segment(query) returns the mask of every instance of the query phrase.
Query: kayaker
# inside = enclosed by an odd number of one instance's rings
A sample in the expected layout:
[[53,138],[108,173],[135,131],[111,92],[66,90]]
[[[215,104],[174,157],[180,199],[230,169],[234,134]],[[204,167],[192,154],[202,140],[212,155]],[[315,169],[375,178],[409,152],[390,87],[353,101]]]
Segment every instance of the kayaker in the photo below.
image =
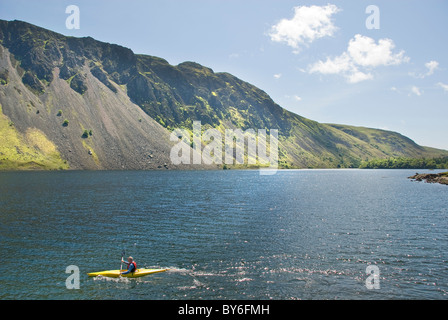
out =
[[127,271],[120,274],[122,274],[123,275],[136,272],[137,270],[137,266],[135,261],[134,260],[132,256],[128,257],[128,261],[127,262],[122,259],[121,262],[126,263],[128,267]]

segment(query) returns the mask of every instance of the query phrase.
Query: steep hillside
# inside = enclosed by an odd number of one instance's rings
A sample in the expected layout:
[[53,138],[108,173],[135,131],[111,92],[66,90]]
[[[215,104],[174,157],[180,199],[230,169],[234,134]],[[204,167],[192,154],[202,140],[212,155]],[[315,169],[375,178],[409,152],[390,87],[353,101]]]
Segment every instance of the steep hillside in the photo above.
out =
[[20,134],[25,134],[30,127],[39,130],[55,145],[62,159],[68,161],[70,168],[83,169],[149,169],[170,167],[169,153],[173,143],[169,141],[169,132],[176,128],[185,128],[191,132],[193,121],[201,121],[203,129],[214,128],[223,131],[227,128],[279,130],[279,154],[281,167],[357,167],[362,160],[392,157],[428,157],[448,155],[447,151],[419,147],[411,140],[396,133],[379,130],[338,125],[321,124],[289,112],[278,105],[262,90],[227,73],[216,73],[211,69],[192,62],[186,62],[173,66],[163,59],[151,56],[134,54],[131,50],[117,45],[100,42],[90,38],[78,38],[68,37],[19,21],[0,21],[0,102],[3,107],[3,113],[12,121]]
[[[10,151],[0,153],[0,162],[7,168],[34,168],[38,166],[47,169],[69,168],[74,169],[162,169],[171,168],[169,156],[172,144],[169,140],[169,131],[157,123],[130,100],[125,89],[114,83],[114,93],[90,72],[90,68],[83,66],[77,70],[82,77],[83,94],[73,89],[76,76],[68,79],[60,78],[64,65],[56,65],[51,68],[51,74],[47,74],[41,70],[48,70],[38,62],[26,62],[27,58],[13,55],[2,43],[0,47],[0,71],[5,75],[0,86],[0,100],[3,122],[8,121],[19,137],[26,137],[28,132],[36,131],[55,145],[55,150],[62,161],[57,165],[41,156],[37,162],[34,158],[20,158],[21,151],[16,148],[17,143],[10,139],[11,132],[2,131],[0,146]],[[40,153],[39,145],[28,139],[20,139],[23,146]],[[49,57],[45,54],[37,56],[30,49],[29,56],[37,59]],[[33,80],[27,81],[26,74]],[[36,42],[33,38],[29,38],[31,42]],[[18,162],[13,166],[11,162]],[[31,69],[26,70],[23,66]]]

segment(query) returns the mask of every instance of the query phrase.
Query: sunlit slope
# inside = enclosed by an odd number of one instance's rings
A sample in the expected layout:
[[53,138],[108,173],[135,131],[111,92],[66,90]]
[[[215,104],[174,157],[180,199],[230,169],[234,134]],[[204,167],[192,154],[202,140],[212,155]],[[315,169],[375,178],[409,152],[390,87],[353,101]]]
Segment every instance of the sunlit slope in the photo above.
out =
[[35,128],[29,128],[24,135],[16,130],[15,125],[9,118],[2,113],[2,109],[0,104],[0,135],[1,139],[0,148],[0,170],[14,170],[37,169],[55,170],[68,168],[67,161],[63,160],[55,145],[47,138],[43,132]]

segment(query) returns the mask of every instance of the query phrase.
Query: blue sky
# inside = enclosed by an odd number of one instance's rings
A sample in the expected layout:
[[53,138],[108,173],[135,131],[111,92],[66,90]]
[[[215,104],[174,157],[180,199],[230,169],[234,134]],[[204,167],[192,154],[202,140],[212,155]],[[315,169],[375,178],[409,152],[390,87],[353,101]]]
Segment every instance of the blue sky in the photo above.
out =
[[[135,53],[152,55],[164,58],[174,65],[184,61],[194,61],[211,68],[216,72],[226,71],[257,86],[269,94],[280,106],[310,119],[325,123],[337,123],[380,128],[400,132],[422,145],[448,149],[448,34],[448,1],[440,0],[417,1],[413,0],[329,1],[251,0],[170,0],[157,1],[71,0],[0,0],[0,18],[7,20],[23,20],[70,36],[89,36],[102,41],[119,44],[132,49]],[[77,5],[80,10],[80,30],[66,29],[67,5]],[[379,29],[366,28],[366,21],[372,13],[365,13],[368,5],[375,5],[379,12]]]

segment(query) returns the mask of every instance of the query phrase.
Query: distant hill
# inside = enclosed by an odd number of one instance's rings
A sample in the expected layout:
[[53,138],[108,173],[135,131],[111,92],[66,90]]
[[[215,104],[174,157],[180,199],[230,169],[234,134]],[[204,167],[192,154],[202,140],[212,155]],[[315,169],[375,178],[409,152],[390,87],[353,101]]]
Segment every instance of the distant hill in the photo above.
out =
[[[169,133],[176,128],[185,128],[191,131],[193,121],[201,121],[203,129],[216,128],[223,132],[226,128],[255,129],[278,129],[280,167],[311,168],[357,167],[364,160],[398,157],[430,157],[448,156],[448,151],[419,146],[411,140],[397,133],[381,130],[333,124],[322,124],[302,117],[279,106],[262,90],[227,73],[216,73],[211,69],[194,62],[185,62],[175,66],[158,57],[134,54],[131,50],[118,45],[101,42],[93,39],[68,37],[24,22],[0,20],[0,134],[14,135],[16,139],[0,139],[0,168],[125,169],[159,169],[174,168],[169,157],[173,142],[169,141]],[[185,169],[191,166],[175,167]]]

